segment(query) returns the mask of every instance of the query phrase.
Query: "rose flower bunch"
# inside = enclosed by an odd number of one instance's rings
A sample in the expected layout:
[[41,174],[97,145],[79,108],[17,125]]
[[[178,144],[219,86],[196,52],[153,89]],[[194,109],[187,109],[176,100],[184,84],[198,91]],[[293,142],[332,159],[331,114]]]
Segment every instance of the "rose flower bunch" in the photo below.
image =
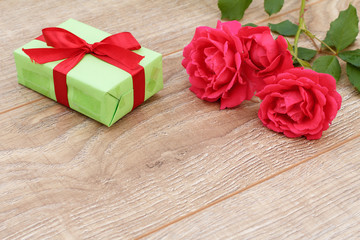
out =
[[288,137],[297,137],[304,136],[308,139],[319,139],[323,131],[327,129],[341,107],[341,96],[336,91],[336,81],[331,75],[325,74],[302,68],[294,68],[291,54],[288,50],[286,40],[280,35],[275,41],[268,27],[254,27],[248,26],[244,27],[237,21],[223,22],[219,21],[216,28],[204,27],[198,27],[192,40],[184,49],[183,53],[184,57],[182,64],[189,75],[189,80],[191,84],[190,90],[195,93],[198,98],[211,102],[220,101],[220,109],[231,108],[237,106],[245,100],[249,100],[256,94],[262,101],[258,115],[265,126],[274,131],[283,133]]

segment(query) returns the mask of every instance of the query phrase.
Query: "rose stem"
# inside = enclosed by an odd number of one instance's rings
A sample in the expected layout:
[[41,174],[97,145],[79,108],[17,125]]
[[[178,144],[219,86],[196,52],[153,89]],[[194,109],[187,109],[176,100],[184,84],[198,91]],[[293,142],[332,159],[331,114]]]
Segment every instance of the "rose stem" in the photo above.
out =
[[301,7],[299,15],[299,24],[297,32],[295,36],[294,43],[294,48],[295,56],[299,55],[298,54],[298,41],[301,33],[303,29],[305,29],[304,19],[305,3],[306,0],[302,0],[301,3]]
[[306,29],[304,29],[305,34],[311,38],[311,39],[315,39],[317,40],[330,50],[334,55],[337,55],[337,52],[334,50],[327,44],[321,40],[309,31]]
[[337,55],[337,52],[334,50],[327,44],[321,40],[309,31],[306,27],[304,19],[305,5],[306,0],[301,0],[301,6],[299,16],[299,24],[297,32],[295,36],[294,45],[294,52],[296,57],[298,54],[298,42],[300,35],[302,31],[313,40],[314,39],[318,40],[321,43],[330,50],[333,54]]

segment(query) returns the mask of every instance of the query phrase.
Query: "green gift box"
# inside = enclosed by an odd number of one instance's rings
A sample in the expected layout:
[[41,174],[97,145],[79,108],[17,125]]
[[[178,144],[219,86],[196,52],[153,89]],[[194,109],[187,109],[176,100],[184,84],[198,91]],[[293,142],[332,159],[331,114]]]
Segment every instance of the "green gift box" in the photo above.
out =
[[[131,74],[124,70],[100,59],[90,54],[86,54],[79,63],[68,72],[66,76],[67,95],[69,107],[108,126],[110,126],[133,109],[134,101],[134,95],[133,78]],[[18,76],[18,82],[23,85],[40,93],[56,101],[53,72],[53,70],[62,60],[55,61],[42,64],[35,63],[30,58],[22,49],[49,48],[44,41],[34,40],[14,51],[15,60]],[[162,55],[146,48],[142,47],[140,49],[132,51],[144,57],[139,64],[144,68],[145,76],[145,92],[144,101],[163,88],[162,63]],[[111,35],[107,33],[75,20],[70,19],[57,27],[65,29],[83,39],[90,44],[100,41]]]

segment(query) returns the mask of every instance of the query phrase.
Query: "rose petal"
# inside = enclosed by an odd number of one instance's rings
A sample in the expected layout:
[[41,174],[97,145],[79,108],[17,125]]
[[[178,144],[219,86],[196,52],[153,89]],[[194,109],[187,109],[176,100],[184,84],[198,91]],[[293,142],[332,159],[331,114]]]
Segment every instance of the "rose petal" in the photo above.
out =
[[259,72],[260,75],[266,75],[268,73],[274,72],[276,68],[278,68],[280,63],[281,57],[282,56],[277,56],[271,63],[264,65],[266,64],[262,65],[266,67],[264,68],[260,71]]
[[207,78],[203,79],[205,78],[200,78],[193,75],[189,77],[189,82],[194,86],[197,88],[204,88],[202,89],[206,88],[209,83],[210,82],[206,82],[210,79]]
[[296,134],[290,131],[284,131],[284,135],[290,138],[295,138],[303,136],[300,134]]
[[291,109],[293,106],[301,102],[303,99],[299,91],[295,91],[298,89],[295,90],[287,91],[282,94],[284,98],[284,102],[287,110]]
[[314,100],[313,96],[309,93],[302,87],[299,87],[299,91],[302,97],[303,101],[300,105],[300,108],[303,114],[307,117],[311,119],[312,117],[313,119],[313,114]]
[[285,103],[284,98],[279,98],[276,102],[276,104],[274,108],[274,111],[278,113],[285,114],[286,114],[287,110],[286,112],[286,107]]
[[253,90],[252,92],[248,85],[242,85],[237,82],[239,81],[233,81],[235,82],[233,87],[222,96],[221,101],[221,105],[220,109],[231,108],[237,106],[243,102],[245,100],[249,100],[251,99],[253,95]]
[[333,97],[329,96],[325,99],[327,100],[326,103],[328,103],[324,106],[324,110],[326,117],[330,123],[336,117],[338,109],[338,105],[336,101]]
[[202,98],[204,94],[204,89],[202,88],[198,88],[193,85],[194,86],[192,86],[188,89],[191,89],[189,90],[196,94],[197,97],[201,99],[202,99]]
[[318,82],[321,86],[325,86],[328,90],[336,90],[336,81],[334,77],[332,75],[323,73],[319,73],[319,78]]

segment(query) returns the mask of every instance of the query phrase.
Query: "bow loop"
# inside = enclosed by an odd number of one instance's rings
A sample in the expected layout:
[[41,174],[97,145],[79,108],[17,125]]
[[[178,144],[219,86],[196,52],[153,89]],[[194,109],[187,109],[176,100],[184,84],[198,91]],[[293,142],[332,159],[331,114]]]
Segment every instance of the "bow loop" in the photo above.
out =
[[42,30],[45,41],[49,47],[50,46],[51,46],[55,48],[80,48],[87,45],[87,42],[74,34],[64,29],[56,27],[49,27],[51,28],[46,28]]
[[141,46],[138,42],[133,36],[130,32],[122,32],[110,36],[102,40],[101,43],[104,43],[112,45],[120,46],[125,49],[132,50],[137,50],[141,48]]

